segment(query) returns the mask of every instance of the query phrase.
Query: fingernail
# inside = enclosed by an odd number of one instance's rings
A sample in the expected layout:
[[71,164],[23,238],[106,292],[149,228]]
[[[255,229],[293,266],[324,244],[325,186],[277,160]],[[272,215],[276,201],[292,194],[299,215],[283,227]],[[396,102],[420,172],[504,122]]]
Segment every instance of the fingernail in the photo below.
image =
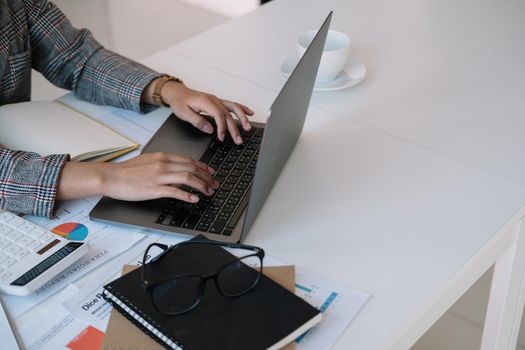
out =
[[213,168],[209,167],[208,168],[208,169],[211,175],[214,175],[216,172]]
[[243,142],[242,137],[241,136],[237,136],[236,139],[238,144],[242,144]]
[[207,124],[203,127],[202,131],[206,132],[207,133],[212,133],[213,131],[213,129],[211,125]]
[[218,181],[216,180],[214,180],[214,184],[215,188],[218,188],[220,185]]
[[192,202],[197,202],[199,201],[199,197],[195,195],[191,195],[190,198]]
[[215,191],[214,190],[212,187],[209,187],[208,190],[209,195],[213,195]]

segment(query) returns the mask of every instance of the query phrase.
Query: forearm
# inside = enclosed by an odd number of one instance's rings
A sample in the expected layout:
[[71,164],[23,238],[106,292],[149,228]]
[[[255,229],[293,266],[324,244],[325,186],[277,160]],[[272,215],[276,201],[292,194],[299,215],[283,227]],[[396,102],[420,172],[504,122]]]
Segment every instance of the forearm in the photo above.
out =
[[96,195],[104,195],[104,187],[103,187],[105,178],[104,171],[108,164],[106,163],[89,163],[69,161],[65,165],[61,173],[57,189],[57,199],[62,200],[74,199],[79,198]]

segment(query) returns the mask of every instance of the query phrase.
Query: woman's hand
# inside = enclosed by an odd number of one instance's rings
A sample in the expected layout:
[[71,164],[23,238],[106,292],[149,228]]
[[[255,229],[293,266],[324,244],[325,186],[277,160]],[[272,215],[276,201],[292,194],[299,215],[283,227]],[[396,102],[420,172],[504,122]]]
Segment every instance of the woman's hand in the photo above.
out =
[[219,140],[223,141],[227,130],[235,143],[240,145],[243,142],[235,121],[232,116],[232,112],[240,121],[243,129],[247,131],[252,129],[247,117],[253,115],[253,111],[241,104],[226,100],[221,99],[213,95],[193,90],[178,82],[170,81],[164,85],[161,91],[162,98],[179,118],[190,123],[201,131],[211,134],[214,130],[213,126],[202,116],[198,113],[204,113],[211,116],[214,120],[217,127],[217,136]]
[[174,198],[193,203],[198,202],[200,197],[180,189],[175,185],[186,185],[196,189],[206,195],[212,195],[219,184],[212,176],[216,172],[205,164],[187,157],[180,156],[172,153],[150,153],[141,155],[126,161],[118,163],[93,163],[67,162],[60,177],[57,195],[57,199],[71,199],[94,195],[103,195],[117,199],[133,201],[146,200],[161,198]]

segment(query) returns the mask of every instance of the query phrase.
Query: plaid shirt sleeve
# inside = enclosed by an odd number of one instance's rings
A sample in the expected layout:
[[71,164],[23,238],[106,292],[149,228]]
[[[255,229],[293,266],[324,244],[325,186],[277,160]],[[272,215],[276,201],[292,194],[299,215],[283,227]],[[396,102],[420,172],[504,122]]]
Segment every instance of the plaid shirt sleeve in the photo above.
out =
[[46,0],[25,0],[24,4],[26,9],[28,24],[30,44],[32,51],[32,66],[54,84],[60,87],[73,90],[77,97],[95,104],[109,105],[132,110],[146,112],[155,107],[141,104],[141,95],[145,87],[154,79],[158,77],[158,73],[142,65],[103,48],[87,29],[76,29],[56,6]]
[[[0,0],[2,6],[0,20],[3,36],[0,36],[0,48],[4,47],[8,56],[11,48],[17,49],[13,52],[28,52],[27,56],[19,54],[8,58],[7,66],[0,66],[10,68],[13,73],[0,82],[0,89],[3,95],[0,102],[10,103],[29,100],[29,63],[55,85],[74,91],[76,96],[93,103],[113,106],[143,112],[153,109],[154,106],[141,104],[141,96],[144,89],[152,80],[159,76],[157,72],[103,48],[87,29],[76,29],[56,6],[46,0],[18,0],[8,1]],[[0,147],[0,208],[17,212],[49,217],[54,215],[57,187],[61,172],[65,164],[69,159],[69,155],[52,155],[44,157],[34,153],[9,150]],[[26,47],[24,37],[29,41]],[[20,47],[10,47],[20,43]]]
[[69,155],[51,155],[46,157],[42,157],[37,154],[28,152],[16,151],[4,149],[0,147],[0,207],[4,209],[16,212],[36,215],[50,217],[54,216],[54,212],[56,193],[60,173],[64,165],[69,159]]

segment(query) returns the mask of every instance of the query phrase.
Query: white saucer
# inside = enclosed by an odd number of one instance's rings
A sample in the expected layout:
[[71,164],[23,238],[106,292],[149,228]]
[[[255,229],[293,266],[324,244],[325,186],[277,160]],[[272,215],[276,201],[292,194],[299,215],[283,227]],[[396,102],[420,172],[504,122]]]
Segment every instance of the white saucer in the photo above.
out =
[[[362,62],[356,59],[349,58],[347,63],[343,69],[334,80],[325,82],[316,82],[314,86],[314,90],[319,91],[333,91],[347,88],[357,84],[363,80],[366,74],[366,67]],[[288,78],[298,62],[298,58],[296,55],[292,55],[281,64],[280,70],[283,77]]]

